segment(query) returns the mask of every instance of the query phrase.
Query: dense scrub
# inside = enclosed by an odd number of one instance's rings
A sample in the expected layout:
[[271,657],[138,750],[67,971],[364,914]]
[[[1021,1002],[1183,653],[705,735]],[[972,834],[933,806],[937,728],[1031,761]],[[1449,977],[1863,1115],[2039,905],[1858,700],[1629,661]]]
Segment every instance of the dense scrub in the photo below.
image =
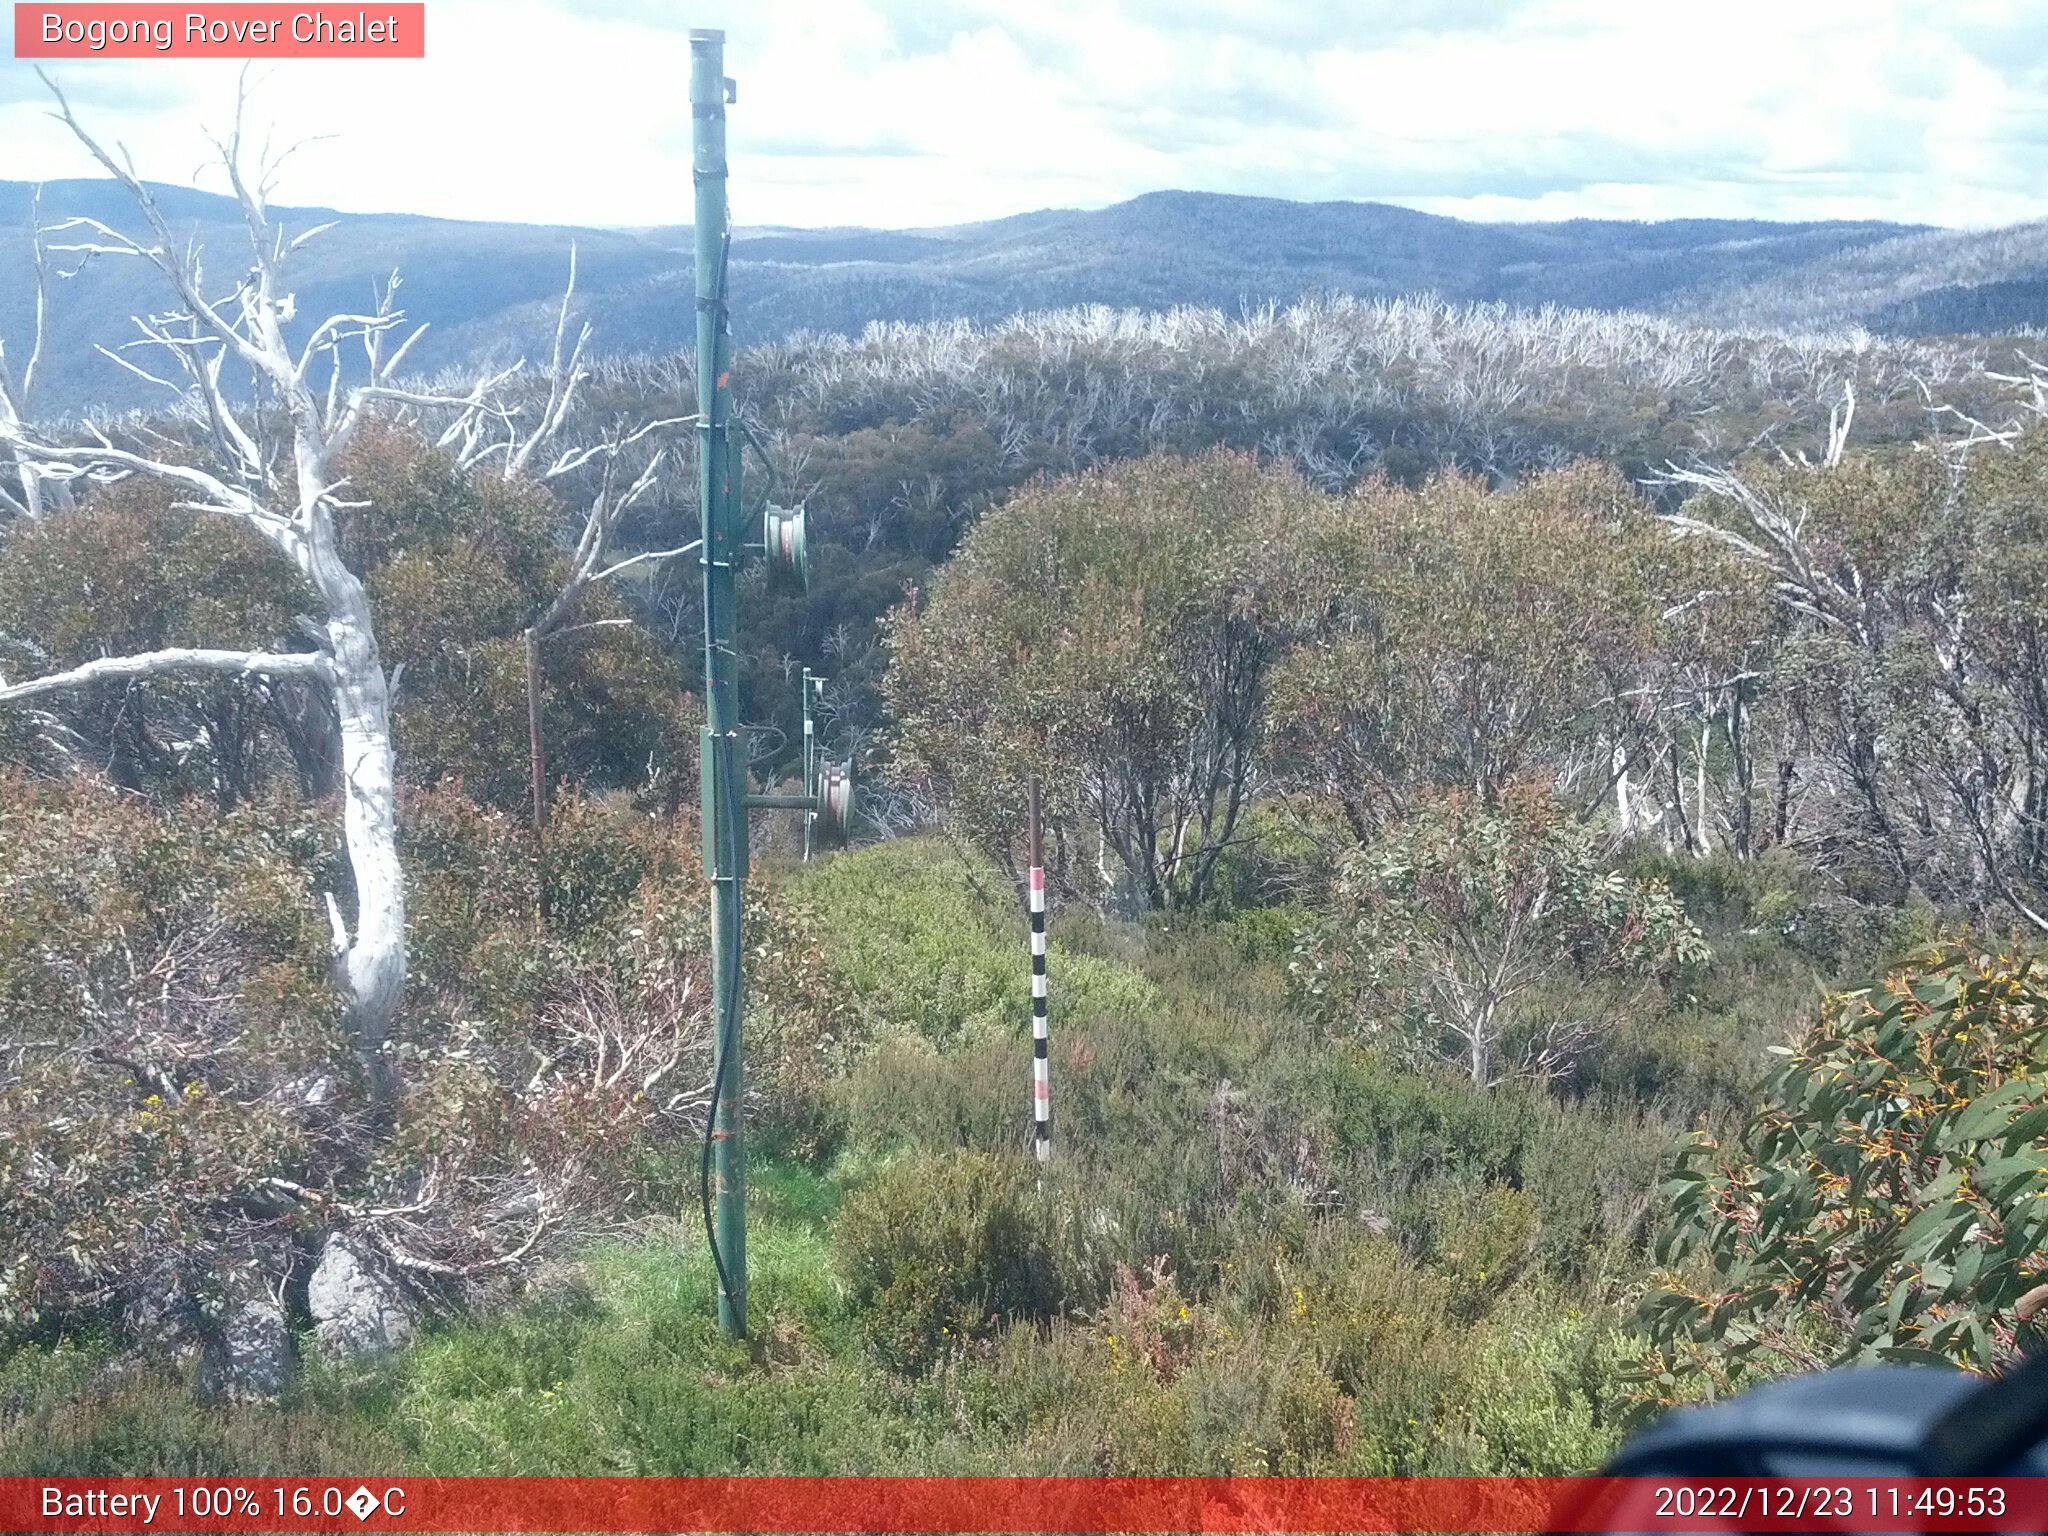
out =
[[[1387,1053],[1369,1030],[1339,1037],[1290,1004],[1289,961],[1310,914],[1290,907],[1131,925],[1070,906],[1054,922],[1056,1160],[1043,1180],[1029,1170],[1021,915],[1007,880],[957,847],[925,838],[882,843],[774,881],[775,932],[802,936],[756,966],[756,1113],[769,1157],[754,1181],[754,1341],[740,1346],[717,1335],[689,1152],[646,1142],[632,1178],[649,1214],[632,1237],[540,1269],[516,1297],[449,1315],[399,1361],[354,1369],[317,1361],[283,1402],[226,1412],[193,1408],[177,1366],[122,1358],[90,1328],[12,1353],[0,1413],[0,1463],[41,1472],[142,1465],[197,1472],[382,1467],[447,1472],[962,1471],[1567,1472],[1594,1465],[1656,1383],[1632,1318],[1653,1264],[1668,1150],[1691,1124],[1736,1133],[1752,1081],[1822,968],[1858,964],[1800,890],[1752,867],[1634,855],[1640,876],[1670,880],[1734,970],[1659,981],[1591,1049],[1569,1094],[1522,1082],[1491,1087]],[[455,927],[425,955],[429,975],[452,974],[441,954],[483,955]]]
[[2048,717],[2039,685],[2048,630],[2039,509],[2048,433],[2038,429],[1946,459],[1924,448],[1837,449],[1818,463],[1755,460],[1680,477],[1690,499],[1663,513],[1601,465],[1573,464],[1492,493],[1463,476],[1326,496],[1289,469],[1230,454],[1148,459],[1029,489],[986,516],[928,590],[892,615],[886,697],[898,724],[898,763],[953,825],[999,861],[1014,850],[1020,764],[1048,775],[1058,869],[1075,891],[1089,889],[1088,854],[1155,909],[1200,905],[1247,806],[1262,795],[1288,808],[1313,835],[1369,848],[1453,790],[1493,804],[1519,782],[1536,785],[1621,838],[1648,832],[1673,851],[1794,852],[1856,904],[1934,906],[2048,934]]
[[[645,1160],[691,1142],[707,1070],[703,894],[693,825],[572,798],[559,809],[544,875],[514,821],[447,789],[408,796],[405,850],[414,877],[414,979],[395,1053],[396,1104],[380,1118],[338,1019],[316,889],[334,878],[332,839],[303,806],[264,800],[224,815],[187,804],[166,810],[86,780],[38,783],[11,772],[0,780],[0,985],[8,1028],[0,1064],[0,1340],[9,1345],[94,1331],[152,1354],[196,1349],[215,1364],[245,1309],[275,1295],[303,1318],[308,1271],[329,1239],[342,1238],[422,1307],[476,1291],[523,1264],[617,1226],[645,1197]],[[544,879],[550,917],[536,924]]]
[[[376,1464],[442,1471],[1571,1471],[1598,1461],[1624,1407],[1622,1307],[1640,1256],[1668,1113],[1603,1097],[1569,1105],[1528,1089],[1479,1090],[1448,1075],[1408,1072],[1365,1045],[1324,1043],[1285,1006],[1280,956],[1236,927],[1108,927],[1077,909],[1055,924],[1057,1158],[1042,1182],[1027,1160],[1028,1049],[1015,1023],[1023,923],[1004,883],[939,842],[885,844],[816,866],[787,895],[816,927],[826,983],[847,990],[842,1065],[809,1092],[815,1131],[837,1151],[772,1161],[758,1174],[752,1349],[717,1336],[703,1239],[692,1221],[662,1222],[537,1286],[509,1311],[446,1323],[397,1363],[364,1372],[317,1365],[285,1404],[214,1416],[181,1405],[161,1365],[100,1375],[91,1341],[18,1353],[8,1367],[0,1462],[47,1472],[149,1456],[167,1468],[220,1470]],[[906,918],[901,941],[855,921],[878,893]],[[670,1166],[651,1190],[673,1211],[688,1201],[695,1166]],[[963,1003],[935,1018],[933,962],[944,957],[944,994]]]

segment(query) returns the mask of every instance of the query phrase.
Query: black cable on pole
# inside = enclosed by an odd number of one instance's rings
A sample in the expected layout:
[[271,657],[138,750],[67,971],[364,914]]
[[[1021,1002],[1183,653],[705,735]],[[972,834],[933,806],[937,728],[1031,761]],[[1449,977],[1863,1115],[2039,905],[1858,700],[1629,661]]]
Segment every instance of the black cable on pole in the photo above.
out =
[[[711,1164],[715,1140],[716,1122],[727,1064],[730,1059],[733,1028],[737,1021],[737,985],[732,990],[733,1003],[725,1009],[718,1031],[714,1075],[706,1118],[700,1164],[700,1195],[704,1229],[722,1295],[733,1296],[732,1285],[717,1238],[711,1191],[712,1177]],[[734,950],[742,953],[737,918],[733,926]]]
[[[743,902],[734,900],[729,949],[728,974],[733,977],[718,1026],[715,1049],[714,1074],[707,1111],[700,1163],[700,1199],[706,1238],[718,1278],[721,1295],[730,1299],[735,1293],[717,1237],[712,1198],[712,1159],[716,1136],[716,1125],[728,1064],[732,1057],[738,1025],[740,991],[736,969],[744,950],[742,940]],[[714,805],[727,806],[727,822],[714,833],[730,842],[732,836],[731,815],[744,815],[744,809],[728,806],[729,794],[714,801]],[[729,864],[736,889],[739,879],[736,850],[729,850]]]
[[[737,1026],[739,989],[737,966],[744,950],[739,938],[744,904],[734,900],[728,973],[732,977],[716,1036],[713,1084],[707,1109],[700,1161],[700,1202],[705,1234],[723,1298],[731,1298],[735,1292],[717,1239],[712,1197],[712,1160],[716,1137],[717,1117]],[[722,240],[716,295],[710,302],[718,309],[720,326],[727,339],[730,335],[730,312],[727,302],[729,264],[732,235],[729,221]],[[730,821],[713,834],[730,841]],[[729,863],[737,891],[739,879],[737,859]],[[725,806],[730,797],[729,793],[712,801],[717,806]],[[729,818],[736,808],[727,807],[725,813]]]

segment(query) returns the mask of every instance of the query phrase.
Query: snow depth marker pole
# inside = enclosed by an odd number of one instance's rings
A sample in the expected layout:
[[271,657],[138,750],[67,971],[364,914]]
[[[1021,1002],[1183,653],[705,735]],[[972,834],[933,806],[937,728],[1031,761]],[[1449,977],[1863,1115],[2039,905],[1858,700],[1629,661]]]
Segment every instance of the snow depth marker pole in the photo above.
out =
[[1034,775],[1029,779],[1028,806],[1029,903],[1033,1045],[1032,1080],[1035,1155],[1040,1164],[1049,1161],[1051,1146],[1045,873],[1043,855],[1039,778]]

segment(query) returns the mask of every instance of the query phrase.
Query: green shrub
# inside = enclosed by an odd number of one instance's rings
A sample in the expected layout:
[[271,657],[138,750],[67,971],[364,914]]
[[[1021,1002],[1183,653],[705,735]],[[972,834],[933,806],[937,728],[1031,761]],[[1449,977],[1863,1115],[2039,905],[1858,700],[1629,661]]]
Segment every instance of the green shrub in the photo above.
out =
[[1645,1258],[1656,1191],[1668,1161],[1671,1125],[1626,1102],[1597,1097],[1566,1106],[1547,1106],[1533,1118],[1530,1137],[1520,1159],[1520,1182],[1536,1213],[1535,1253],[1548,1273],[1590,1297],[1599,1297],[1607,1283],[1639,1275]]
[[1485,1315],[1531,1260],[1536,1244],[1537,1214],[1533,1200],[1522,1190],[1497,1183],[1468,1189],[1438,1207],[1430,1236],[1429,1260],[1448,1280],[1448,1304],[1453,1315],[1469,1321]]
[[1232,911],[1223,928],[1245,959],[1284,965],[1299,949],[1309,917],[1299,908],[1292,906],[1248,906]]
[[1507,1179],[1517,1172],[1520,1149],[1534,1115],[1534,1096],[1524,1087],[1486,1093],[1449,1074],[1403,1073],[1369,1050],[1351,1047],[1332,1050],[1321,1085],[1328,1098],[1339,1150],[1355,1167],[1365,1194],[1395,1199],[1431,1179],[1446,1178],[1461,1181]]
[[184,1370],[171,1364],[123,1364],[112,1345],[65,1340],[47,1348],[25,1347],[0,1358],[0,1468],[15,1476],[338,1476],[402,1470],[406,1460],[399,1439],[365,1417],[316,1408],[308,1395],[284,1405],[246,1404],[233,1409],[200,1406]]
[[1430,1424],[1456,1378],[1461,1344],[1450,1310],[1451,1287],[1444,1274],[1414,1264],[1387,1238],[1348,1232],[1332,1242],[1298,1281],[1289,1302],[1324,1369],[1352,1401],[1353,1433],[1369,1469],[1390,1470],[1403,1465],[1419,1448],[1422,1426]]
[[1466,1360],[1456,1404],[1448,1407],[1432,1452],[1439,1466],[1462,1475],[1566,1476],[1591,1474],[1607,1458],[1620,1437],[1612,1405],[1619,1399],[1626,1356],[1625,1336],[1604,1321],[1590,1318],[1538,1287],[1522,1286],[1506,1296],[1487,1328],[1465,1341]]
[[887,1153],[913,1148],[929,1150],[960,1149],[1023,1156],[1030,1137],[1030,1050],[1027,1039],[983,1045],[972,1051],[945,1052],[920,1039],[896,1037],[879,1040],[828,1092],[838,1132],[846,1148],[867,1153]]
[[1351,1412],[1334,1381],[1317,1366],[1312,1349],[1290,1331],[1272,1330],[1233,1337],[1200,1354],[1176,1386],[1188,1403],[1186,1419],[1199,1471],[1211,1475],[1301,1475],[1327,1466],[1339,1443],[1350,1433]]
[[987,1338],[1010,1320],[1051,1318],[1061,1310],[1046,1213],[1021,1163],[968,1152],[950,1156],[916,1155],[892,1164],[845,1203],[834,1226],[835,1253],[853,1305],[882,1358],[896,1368],[919,1372],[969,1341]]
[[1878,984],[1831,997],[1767,1083],[1765,1105],[1726,1146],[1702,1133],[1682,1153],[1664,1192],[1670,1208],[1658,1255],[1673,1265],[1644,1300],[1641,1319],[1654,1347],[1644,1372],[1652,1395],[1671,1396],[1690,1374],[1723,1389],[1754,1368],[1785,1361],[1814,1367],[1840,1360],[1927,1360],[1993,1370],[2022,1352],[2039,1327],[2021,1318],[2020,1299],[2044,1281],[2040,1255],[2048,1224],[2048,1107],[2041,1103],[2043,1050],[2048,1044],[2048,994],[2035,959],[1951,947],[1887,973]]

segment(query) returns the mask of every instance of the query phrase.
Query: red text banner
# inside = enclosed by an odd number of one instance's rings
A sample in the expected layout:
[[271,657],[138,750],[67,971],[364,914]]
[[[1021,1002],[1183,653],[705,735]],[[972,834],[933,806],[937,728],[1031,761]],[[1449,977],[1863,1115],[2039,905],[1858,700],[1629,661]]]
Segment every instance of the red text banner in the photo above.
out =
[[70,3],[13,5],[16,58],[423,58],[425,54],[425,4],[415,2],[325,6],[260,3],[170,4]]
[[18,1532],[1058,1532],[1178,1532],[2011,1531],[2048,1529],[2048,1479],[1927,1480],[1880,1478],[1805,1479],[1153,1478],[419,1478],[369,1476],[358,1478],[0,1478],[0,1529]]

